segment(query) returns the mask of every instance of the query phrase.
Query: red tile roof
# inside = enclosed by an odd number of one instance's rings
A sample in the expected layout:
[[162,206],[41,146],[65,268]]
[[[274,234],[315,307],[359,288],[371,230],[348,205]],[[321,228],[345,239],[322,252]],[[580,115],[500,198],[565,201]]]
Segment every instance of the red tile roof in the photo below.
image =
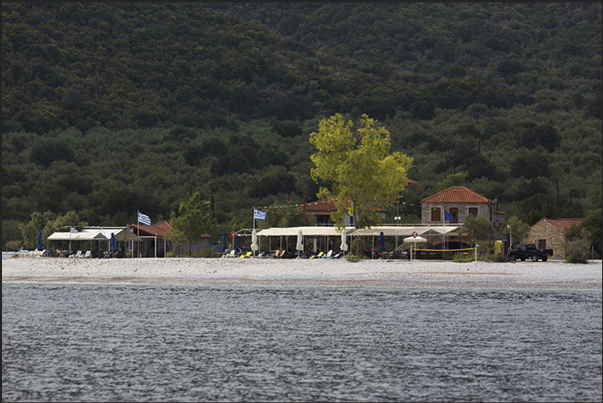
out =
[[577,218],[555,219],[543,218],[544,220],[559,231],[559,232],[564,233],[567,228],[574,224],[578,225],[582,220],[583,219]]
[[[133,228],[135,233],[138,233],[138,227],[140,227],[140,234],[143,236],[151,236],[164,237],[165,234],[171,230],[171,226],[170,221],[166,220],[149,226],[143,224],[137,225],[139,224],[132,224],[128,226]],[[203,234],[202,238],[212,237],[208,234]]]
[[[306,204],[306,212],[316,215],[327,215],[332,212],[337,210],[333,202],[332,202],[327,199],[322,199],[317,201]],[[382,212],[386,212],[388,210],[381,208],[374,208],[374,210]]]
[[463,186],[454,186],[421,200],[421,202],[432,203],[494,203],[493,201],[474,192]]

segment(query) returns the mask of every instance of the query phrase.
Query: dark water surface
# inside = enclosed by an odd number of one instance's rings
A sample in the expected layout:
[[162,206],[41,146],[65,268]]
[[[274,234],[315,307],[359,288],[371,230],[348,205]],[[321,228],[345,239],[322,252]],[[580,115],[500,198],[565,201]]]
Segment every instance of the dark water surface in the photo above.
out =
[[2,283],[2,401],[476,401],[543,401],[602,401],[602,297],[600,291],[414,289],[297,287],[55,284]]

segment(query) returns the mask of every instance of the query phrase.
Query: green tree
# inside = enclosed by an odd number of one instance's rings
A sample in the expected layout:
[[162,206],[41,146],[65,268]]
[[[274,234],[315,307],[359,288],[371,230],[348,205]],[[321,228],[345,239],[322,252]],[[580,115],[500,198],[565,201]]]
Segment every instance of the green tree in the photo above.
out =
[[181,201],[178,210],[179,216],[176,216],[173,212],[171,218],[172,228],[175,228],[183,233],[189,245],[188,251],[189,257],[191,254],[191,245],[192,241],[200,238],[205,233],[210,233],[216,230],[217,224],[216,219],[211,217],[210,205],[209,201],[201,200],[200,192],[195,192],[187,201]]
[[493,241],[492,237],[494,229],[492,224],[489,220],[482,216],[478,216],[468,215],[460,229],[461,236],[468,234],[473,241],[478,243],[482,247],[481,250],[486,251],[481,254],[486,253],[490,250],[493,245]]
[[520,243],[526,236],[529,231],[530,227],[527,223],[525,223],[515,216],[511,216],[501,225],[501,234],[506,237],[508,236],[510,240],[510,244],[509,248],[512,249],[514,244]]
[[185,234],[176,227],[177,221],[176,213],[172,212],[171,220],[170,221],[171,225],[171,229],[164,235],[164,239],[171,242],[175,252],[177,248],[185,244],[187,240]]
[[573,223],[570,227],[565,230],[564,236],[564,240],[562,244],[565,252],[565,261],[569,263],[587,263],[589,251],[590,251],[590,241],[591,233],[586,229]]
[[599,255],[601,255],[603,239],[602,228],[602,209],[598,209],[593,211],[584,218],[579,225],[580,231],[586,230],[590,235],[588,238],[591,246],[596,250]]
[[439,192],[447,189],[453,186],[462,186],[469,175],[467,171],[462,171],[457,173],[453,173],[446,176],[444,180],[436,184],[436,190]]
[[320,121],[319,131],[310,134],[310,143],[316,147],[317,152],[310,157],[316,166],[311,171],[311,175],[315,182],[322,180],[330,184],[331,190],[321,186],[317,196],[332,198],[338,210],[330,215],[333,220],[340,229],[343,225],[342,218],[346,212],[353,216],[355,228],[365,228],[380,222],[380,217],[373,208],[380,207],[386,208],[399,199],[400,193],[407,184],[406,172],[412,167],[413,159],[399,152],[388,154],[391,146],[390,133],[383,127],[377,126],[374,120],[363,114],[358,127],[354,133],[352,121],[345,122],[341,113]]
[[79,220],[78,215],[75,211],[70,211],[63,215],[59,215],[50,211],[43,212],[45,213],[35,212],[31,213],[31,219],[27,224],[20,224],[23,237],[23,242],[25,247],[31,249],[36,247],[38,236],[38,232],[42,230],[43,238],[43,242],[45,243],[48,236],[60,229],[67,227],[74,227],[81,228],[87,226],[87,222]]

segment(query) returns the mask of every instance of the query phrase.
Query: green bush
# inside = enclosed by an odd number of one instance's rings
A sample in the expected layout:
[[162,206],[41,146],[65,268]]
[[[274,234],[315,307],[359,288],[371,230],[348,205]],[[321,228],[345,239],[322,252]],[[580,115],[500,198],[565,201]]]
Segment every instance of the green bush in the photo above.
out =
[[166,255],[166,257],[171,258],[176,257],[176,256],[175,252],[167,252]]
[[363,259],[362,256],[353,254],[347,254],[345,258],[348,262],[357,262]]
[[207,249],[202,249],[194,253],[194,256],[197,257],[209,258],[220,257],[223,255],[218,253],[213,252],[211,248],[205,248]]
[[490,254],[486,256],[485,260],[495,262],[508,262],[509,260],[507,256],[503,255]]
[[585,264],[589,261],[588,260],[586,256],[582,254],[573,254],[565,257],[565,262],[568,263]]
[[450,258],[444,260],[451,260],[454,262],[461,263],[465,263],[474,261],[474,257],[470,257],[470,256],[457,253],[458,254],[450,255],[444,255],[446,256],[450,256]]

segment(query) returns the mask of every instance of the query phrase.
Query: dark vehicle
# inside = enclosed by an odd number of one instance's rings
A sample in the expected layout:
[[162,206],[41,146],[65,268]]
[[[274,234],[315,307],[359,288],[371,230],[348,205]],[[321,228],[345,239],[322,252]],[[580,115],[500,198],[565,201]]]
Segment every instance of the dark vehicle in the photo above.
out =
[[509,259],[513,261],[519,259],[524,262],[526,259],[530,259],[535,262],[540,259],[545,263],[549,257],[553,255],[553,249],[542,249],[536,248],[536,244],[525,244],[516,249],[510,251],[508,255]]

